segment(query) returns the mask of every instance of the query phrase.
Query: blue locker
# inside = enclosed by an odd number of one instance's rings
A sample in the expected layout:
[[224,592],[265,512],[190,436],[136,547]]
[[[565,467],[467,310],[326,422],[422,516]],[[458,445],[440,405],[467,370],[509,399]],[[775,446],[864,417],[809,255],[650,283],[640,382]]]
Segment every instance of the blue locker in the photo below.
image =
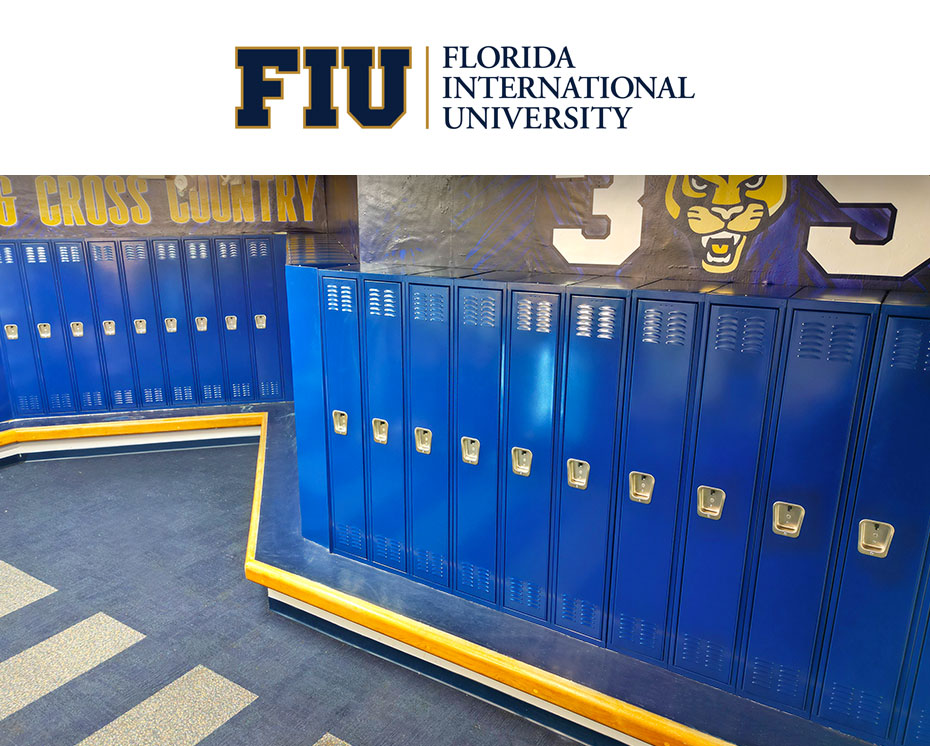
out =
[[28,313],[24,282],[20,269],[20,255],[14,242],[0,242],[0,287],[4,288],[0,295],[0,322],[3,326],[2,342],[5,354],[9,392],[13,414],[18,417],[36,416],[45,412],[31,322]]
[[454,587],[460,593],[492,603],[496,600],[498,570],[497,551],[498,537],[501,406],[503,366],[505,284],[464,281],[455,287],[456,300],[455,385],[453,456],[454,464],[454,546],[455,568]]
[[251,332],[242,259],[242,238],[220,238],[215,239],[220,318],[229,395],[231,401],[249,401],[253,399],[253,382]]
[[365,357],[367,396],[367,416],[360,426],[368,443],[368,486],[371,541],[370,554],[373,562],[401,571],[406,571],[407,547],[406,530],[404,442],[406,431],[404,420],[402,287],[400,281],[386,281],[370,276],[364,282],[365,320]]
[[[7,380],[7,370],[9,366],[6,361],[2,343],[0,343],[0,421],[12,419],[14,416]],[[0,254],[2,254],[2,245],[0,245]],[[2,327],[2,319],[0,319],[0,327]]]
[[35,329],[35,336],[49,414],[73,412],[77,410],[67,343],[58,295],[53,262],[51,256],[51,245],[47,242],[22,241],[21,245],[23,268],[26,277],[31,316]]
[[333,550],[364,559],[367,555],[366,508],[364,481],[363,438],[367,428],[363,421],[359,318],[358,281],[352,273],[340,274],[321,274],[321,291],[323,342],[323,354],[329,462],[329,479]]
[[131,327],[129,331],[133,346],[136,374],[141,393],[140,406],[144,408],[158,408],[166,405],[164,370],[162,366],[162,351],[159,336],[161,321],[157,312],[148,242],[141,240],[120,241],[120,247]]
[[[728,286],[708,296],[700,375],[695,404],[696,419],[690,488],[684,498],[683,553],[673,665],[720,685],[730,685],[734,676],[739,618],[744,595],[744,574],[754,515],[757,508],[757,486],[762,475],[767,417],[777,366],[776,352],[783,310],[793,289]],[[755,292],[765,297],[745,297]]]
[[281,400],[283,391],[282,368],[280,354],[278,311],[276,302],[274,258],[271,239],[267,237],[245,238],[251,315],[252,335],[254,346],[254,357],[257,376],[257,400]]
[[[894,294],[882,310],[882,328],[873,359],[873,391],[865,421],[858,484],[851,508],[843,558],[838,567],[838,594],[827,642],[818,711],[820,720],[872,739],[889,736],[895,699],[915,612],[921,575],[925,567],[930,529],[930,502],[927,498],[927,486],[930,481],[930,307],[910,306],[906,294]],[[908,734],[909,743],[927,743],[926,711],[928,702],[925,675],[918,692],[914,723]]]
[[760,547],[750,608],[742,688],[747,694],[785,709],[803,712],[809,707],[810,685],[822,631],[822,611],[836,545],[852,459],[870,347],[882,293],[855,291],[804,289],[790,299],[773,415],[773,452],[764,505],[759,516]]
[[406,321],[407,347],[406,373],[408,414],[404,436],[408,455],[408,512],[411,575],[442,586],[449,586],[450,544],[450,438],[451,285],[449,281],[422,281],[412,278],[406,287],[407,299]]
[[98,328],[94,316],[85,256],[82,243],[74,241],[59,241],[53,245],[65,318],[64,332],[69,341],[77,388],[80,411],[95,411],[106,410],[108,406],[106,388],[100,356]]
[[279,343],[281,347],[281,357],[283,368],[283,400],[293,400],[293,372],[291,361],[288,298],[285,268],[287,264],[287,236],[283,234],[275,234],[272,239],[278,321],[280,325],[279,334]]
[[[615,297],[588,294],[617,286],[619,282],[609,278],[584,282],[572,287],[566,299],[568,318],[566,351],[564,362],[564,390],[561,457],[559,463],[555,573],[554,588],[554,621],[559,626],[599,641],[604,638],[612,519],[617,467],[618,433],[628,290],[615,293]],[[628,289],[638,283],[629,282]]]
[[630,334],[632,338],[622,468],[618,479],[617,520],[609,644],[616,649],[656,660],[665,660],[666,632],[669,619],[669,601],[672,590],[683,463],[683,454],[686,450],[695,353],[704,294],[720,286],[689,282],[659,281],[634,292]]
[[217,310],[214,270],[210,239],[202,238],[184,240],[187,284],[190,311],[192,343],[196,365],[199,399],[204,404],[218,404],[225,400],[224,368],[220,332],[221,319]]
[[109,407],[113,410],[133,409],[140,405],[134,381],[132,357],[130,347],[129,329],[123,300],[122,283],[117,258],[116,241],[89,241],[87,245],[94,293],[95,306],[103,352],[109,395]]
[[195,404],[198,400],[190,335],[191,326],[186,303],[180,244],[178,239],[154,239],[152,243],[160,313],[159,323],[163,334],[168,383],[168,400],[174,406],[186,406]]

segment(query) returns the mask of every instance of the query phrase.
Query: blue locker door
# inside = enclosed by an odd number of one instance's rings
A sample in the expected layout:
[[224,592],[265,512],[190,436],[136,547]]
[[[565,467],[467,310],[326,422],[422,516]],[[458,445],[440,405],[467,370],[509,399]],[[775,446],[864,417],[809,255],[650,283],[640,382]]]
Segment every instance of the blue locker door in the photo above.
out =
[[374,562],[402,571],[406,569],[406,531],[404,445],[403,352],[402,296],[400,283],[365,280],[365,360],[368,373],[366,380],[368,399],[367,417],[361,425],[364,438],[368,440],[368,488],[371,541],[370,556]]
[[329,449],[329,477],[332,523],[333,550],[365,559],[367,544],[362,435],[366,430],[362,415],[358,288],[355,279],[324,277],[322,281],[324,368],[327,426]]
[[281,356],[284,387],[282,396],[286,400],[294,399],[293,386],[293,375],[290,344],[289,313],[286,275],[287,257],[287,240],[285,235],[277,234],[272,239],[276,298],[279,327],[279,342],[281,346]]
[[408,288],[408,328],[409,352],[407,369],[409,414],[406,437],[408,444],[410,477],[409,492],[411,571],[414,576],[441,585],[449,586],[450,508],[449,470],[450,410],[450,287],[441,285],[411,284]]
[[3,290],[0,294],[0,322],[3,326],[2,340],[6,356],[7,374],[13,411],[16,417],[36,416],[45,412],[42,395],[36,355],[33,345],[33,332],[27,309],[24,280],[20,272],[20,259],[15,243],[3,241],[0,245],[0,286]]
[[65,318],[64,333],[69,339],[81,411],[107,410],[106,386],[101,363],[98,328],[95,322],[84,251],[81,242],[55,242],[54,246]]
[[221,331],[225,353],[226,373],[231,401],[253,401],[253,379],[249,317],[241,254],[242,239],[237,238],[225,239],[215,239],[221,325]]
[[140,403],[143,408],[156,408],[166,405],[164,370],[162,366],[162,352],[159,336],[161,321],[158,316],[154,291],[149,246],[146,241],[135,240],[120,242],[129,311],[130,330],[136,366],[136,374],[140,385],[141,399]]
[[[930,502],[927,498],[927,486],[930,482],[930,320],[892,316],[887,321],[866,435],[865,446],[839,586],[839,593],[826,660],[819,711],[823,720],[874,737],[884,737],[888,730],[930,535]],[[876,523],[892,525],[894,531],[885,557],[876,543]]]
[[275,268],[270,237],[245,239],[248,273],[248,283],[250,299],[252,332],[258,388],[258,400],[278,400],[282,398],[283,385],[279,337],[280,333],[275,293]]
[[186,301],[179,241],[175,239],[155,239],[153,245],[160,314],[159,322],[163,336],[165,348],[165,361],[168,377],[168,399],[171,404],[177,406],[187,406],[197,403],[197,386],[195,381],[190,334],[191,327]]
[[[674,664],[723,684],[731,683],[746,554],[755,502],[755,489],[761,461],[763,430],[773,368],[777,310],[714,304],[710,309],[703,361],[703,377],[698,403],[699,409],[691,487],[686,500],[686,532],[674,660]],[[700,506],[698,494],[703,487],[725,494],[722,512],[715,517],[712,506]]]
[[[755,696],[778,705],[805,709],[822,608],[849,443],[852,436],[869,319],[865,314],[831,313],[814,310],[794,310],[788,335],[777,417],[773,430],[775,442],[765,506],[760,519],[762,538],[749,625],[743,688]],[[776,501],[801,506],[805,512],[798,537],[773,532],[773,512]],[[790,629],[790,639],[787,645],[785,631]]]
[[123,299],[122,284],[117,259],[117,249],[115,241],[92,241],[87,244],[94,290],[94,296],[105,367],[109,390],[109,407],[114,410],[130,409],[139,407],[139,399],[134,381],[129,332],[131,324],[127,322]]
[[58,295],[53,263],[51,259],[51,247],[49,243],[24,241],[21,245],[23,266],[27,282],[32,321],[35,326],[36,341],[49,414],[71,412],[77,410],[67,343]]
[[555,584],[555,621],[558,625],[599,640],[603,638],[612,499],[616,482],[616,438],[623,348],[624,304],[623,299],[573,296],[571,300],[566,365],[562,456],[560,466],[556,575]]
[[[619,523],[616,541],[610,636],[612,646],[656,659],[663,660],[679,501],[681,466],[687,426],[693,350],[697,316],[696,303],[639,299],[636,307],[628,404],[625,461],[618,480],[618,501]],[[630,473],[641,474],[654,480],[651,487],[637,478],[635,500],[631,496]]]
[[[503,358],[502,345],[503,289],[457,288],[456,349],[455,437],[453,441],[453,457],[455,464],[455,588],[460,592],[491,602],[495,602],[497,569],[499,447],[501,384]],[[463,447],[462,438],[468,439]]]
[[546,619],[549,599],[549,561],[552,494],[552,464],[556,415],[556,382],[559,363],[559,334],[560,298],[557,294],[513,291],[511,297],[507,422],[505,465],[505,503],[503,533],[503,603],[505,607],[541,619]]
[[217,404],[225,401],[223,360],[220,333],[221,319],[218,314],[214,281],[214,271],[210,239],[188,239],[184,241],[187,276],[187,287],[190,306],[191,332],[196,365],[200,401],[205,404]]

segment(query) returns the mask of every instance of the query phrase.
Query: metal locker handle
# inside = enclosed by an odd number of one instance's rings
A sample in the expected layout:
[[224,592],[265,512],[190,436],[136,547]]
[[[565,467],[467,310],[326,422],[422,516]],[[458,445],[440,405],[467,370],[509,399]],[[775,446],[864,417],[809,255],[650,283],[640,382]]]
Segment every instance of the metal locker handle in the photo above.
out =
[[207,331],[207,318],[205,317],[199,316],[195,318],[195,327],[198,332],[203,332]]
[[176,333],[178,329],[178,325],[177,318],[169,317],[164,319],[167,334],[168,333]]
[[83,337],[84,333],[84,327],[83,323],[79,321],[70,322],[70,329],[73,336],[77,338],[79,337]]
[[773,509],[772,530],[777,534],[783,535],[788,537],[795,538],[799,536],[805,514],[805,510],[802,506],[780,501],[773,504]]
[[477,438],[465,437],[461,437],[461,444],[462,461],[467,464],[475,465],[479,463],[480,442]]
[[255,325],[256,329],[265,329],[267,325],[267,318],[265,314],[257,314],[254,318]]
[[225,316],[225,322],[227,330],[234,331],[237,329],[237,317],[234,315]]
[[48,323],[38,323],[37,327],[40,338],[51,338],[51,325]]
[[515,474],[522,476],[529,476],[531,472],[532,456],[532,452],[528,449],[517,447],[513,447],[511,451],[512,457],[512,469]]
[[145,319],[135,319],[133,322],[136,334],[147,334],[147,324]]
[[652,499],[655,482],[655,478],[649,474],[635,471],[629,473],[629,480],[630,500],[644,504],[649,504]]
[[567,480],[570,487],[583,490],[586,489],[590,472],[590,464],[584,460],[574,459],[568,459],[567,464]]
[[105,336],[114,336],[116,329],[115,321],[111,320],[103,320],[102,324]]
[[415,436],[415,445],[417,453],[430,454],[431,450],[432,431],[426,428],[417,427],[414,432]]
[[332,414],[334,433],[342,435],[347,435],[347,413],[339,410],[333,410]]
[[887,556],[895,530],[891,524],[864,518],[859,524],[859,532],[858,551],[863,554],[879,558],[883,558]]
[[388,422],[382,419],[374,418],[372,422],[373,438],[376,443],[385,444],[388,442]]
[[718,520],[721,518],[726,495],[722,489],[706,486],[699,486],[697,492],[697,511],[700,516],[706,518],[713,520]]
[[5,324],[4,329],[5,333],[8,340],[17,340],[19,336],[18,333],[18,326],[15,324]]

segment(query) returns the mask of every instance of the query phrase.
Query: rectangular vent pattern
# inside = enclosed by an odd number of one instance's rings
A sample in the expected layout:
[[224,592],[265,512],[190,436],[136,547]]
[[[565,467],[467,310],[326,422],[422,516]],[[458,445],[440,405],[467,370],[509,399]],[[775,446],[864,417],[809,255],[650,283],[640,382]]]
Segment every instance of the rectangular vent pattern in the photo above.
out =
[[146,259],[146,247],[144,243],[132,243],[130,244],[124,244],[123,249],[124,259],[127,261],[141,261]]
[[882,722],[885,697],[859,689],[842,685],[834,681],[828,688],[828,692],[824,699],[823,712],[841,721],[858,723],[871,733],[876,730]]
[[278,397],[281,395],[280,382],[276,380],[265,380],[259,382],[259,386],[260,396],[263,398]]
[[908,728],[907,736],[906,743],[930,744],[930,709],[926,708],[922,708],[917,715],[911,714],[911,724]]
[[49,410],[60,410],[72,408],[72,398],[70,394],[65,392],[48,394]]
[[547,300],[533,300],[529,298],[522,298],[517,302],[516,313],[516,331],[534,332],[547,334],[551,332],[553,313],[553,303]]
[[507,594],[511,604],[537,610],[542,608],[544,595],[543,590],[539,585],[533,582],[512,577],[508,577],[506,582],[507,588]]
[[184,401],[193,401],[193,392],[191,386],[173,386],[173,396],[175,402]]
[[160,387],[147,387],[143,389],[143,404],[160,404],[164,402],[164,390]]
[[[930,372],[930,330],[924,331],[913,326],[897,328],[891,351],[889,367],[893,369],[902,370],[917,371],[925,373]],[[926,321],[921,325],[926,326]]]
[[855,325],[838,321],[830,323],[810,320],[803,320],[797,340],[796,354],[799,359],[818,360],[848,364],[854,360],[859,344],[859,330]]
[[470,293],[463,296],[461,310],[463,326],[496,328],[498,317],[497,299],[495,295],[489,294]]
[[103,391],[93,391],[91,392],[82,392],[81,399],[82,407],[87,408],[95,408],[104,406]]
[[204,260],[209,258],[209,252],[208,243],[205,241],[194,241],[187,244],[188,258],[193,260],[200,259]]
[[5,264],[11,264],[15,263],[14,255],[13,251],[13,247],[9,245],[4,245],[0,251],[0,260]]
[[721,312],[718,317],[714,337],[714,350],[760,355],[764,353],[767,333],[767,322],[765,318],[751,315],[741,316],[734,313]]
[[423,549],[414,549],[414,564],[417,573],[422,576],[427,576],[439,581],[445,582],[447,575],[447,560],[446,556],[440,553],[436,553]]
[[441,289],[434,289],[418,287],[413,289],[411,296],[411,313],[414,321],[422,321],[430,323],[445,323],[447,319],[445,291]]
[[665,344],[679,346],[684,346],[690,343],[689,313],[675,309],[664,310],[654,307],[649,307],[644,312],[641,333],[642,342],[653,344]]
[[92,257],[93,261],[115,261],[115,249],[113,244],[109,243],[93,243],[91,246]]
[[202,386],[202,397],[204,401],[211,401],[218,400],[223,398],[222,391],[222,386],[219,384],[207,384]]
[[350,313],[354,312],[354,286],[350,283],[338,283],[335,282],[326,284],[325,288],[326,306],[327,310],[341,312]]
[[463,590],[470,591],[480,595],[487,596],[492,594],[492,572],[486,568],[467,562],[460,562],[458,570],[458,587]]
[[730,655],[724,647],[712,641],[687,634],[685,634],[680,638],[679,645],[680,663],[692,669],[702,670],[724,681],[728,680],[730,663]]
[[397,302],[396,293],[393,288],[388,287],[382,288],[371,285],[368,289],[368,314],[372,316],[381,316],[394,319],[397,315]]
[[781,698],[800,703],[804,694],[805,676],[799,669],[764,660],[756,656],[751,662],[749,668],[749,678],[753,687],[778,694]]
[[616,320],[616,309],[608,304],[596,308],[588,303],[578,304],[576,312],[575,329],[575,336],[611,340],[615,338]]
[[231,382],[232,396],[234,399],[249,398],[252,390],[250,382]]
[[404,554],[405,549],[403,543],[391,538],[378,534],[373,537],[373,559],[378,562],[394,567],[402,567]]
[[623,613],[618,613],[617,618],[615,632],[618,639],[642,648],[652,650],[659,650],[662,646],[663,635],[658,626],[654,623],[647,620]]
[[172,241],[159,241],[155,243],[155,248],[156,258],[159,260],[177,260],[179,256],[179,252],[177,243]]
[[41,411],[41,402],[38,395],[21,395],[17,397],[17,407],[20,412],[36,412]]
[[59,245],[58,248],[60,263],[81,263],[82,261],[80,246],[76,244],[71,244],[67,245]]
[[347,524],[336,524],[335,529],[335,541],[337,546],[359,553],[364,553],[365,539],[364,531],[359,527]]
[[239,257],[239,246],[237,241],[219,241],[217,244],[218,254],[220,259],[233,259]]
[[23,246],[26,263],[32,264],[48,262],[48,254],[46,246],[41,244],[27,244]]
[[133,391],[130,389],[113,389],[111,393],[115,407],[125,407],[134,405],[135,401]]
[[248,246],[248,253],[250,258],[267,257],[270,253],[269,242],[262,240],[264,241],[249,241]]
[[567,594],[561,594],[559,601],[559,615],[561,620],[588,628],[594,632],[598,632],[598,624],[600,617],[600,609],[598,605],[584,599],[574,597]]

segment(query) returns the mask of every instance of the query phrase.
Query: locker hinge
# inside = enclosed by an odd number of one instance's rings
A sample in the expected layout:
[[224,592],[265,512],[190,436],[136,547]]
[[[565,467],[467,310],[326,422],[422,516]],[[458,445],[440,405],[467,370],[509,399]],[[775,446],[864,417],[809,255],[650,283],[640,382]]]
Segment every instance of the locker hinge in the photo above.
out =
[[629,488],[630,500],[648,505],[652,499],[655,482],[655,478],[650,474],[633,471],[629,475]]
[[805,510],[802,506],[780,501],[773,504],[773,514],[772,531],[778,534],[793,538],[797,538],[800,534],[801,528],[805,514]]
[[584,460],[574,459],[568,459],[567,464],[567,480],[570,487],[583,490],[586,489],[590,472],[590,464]]
[[234,331],[237,329],[237,316],[233,315],[228,315],[224,317],[227,330]]
[[165,328],[167,333],[176,333],[178,329],[178,325],[177,318],[169,317],[164,319]]
[[198,332],[203,332],[207,331],[207,318],[205,317],[199,316],[195,318],[195,327]]
[[417,427],[415,430],[415,443],[416,451],[420,453],[427,454],[431,453],[431,447],[432,431],[426,428]]
[[700,516],[706,518],[713,520],[718,520],[721,518],[726,495],[722,489],[706,486],[699,486],[697,492],[697,511]]
[[332,415],[334,433],[342,435],[347,435],[347,413],[339,410],[333,410]]
[[372,422],[373,438],[376,443],[385,444],[388,442],[388,422],[383,419],[373,418]]
[[461,437],[461,447],[462,461],[467,464],[475,465],[479,463],[480,442],[477,438],[465,437]]
[[40,338],[44,338],[46,339],[51,337],[51,324],[42,322],[44,323],[38,323],[37,327]]
[[102,324],[105,336],[114,336],[116,329],[115,321],[111,320],[103,320]]
[[83,337],[84,333],[84,327],[83,323],[79,321],[70,322],[70,329],[73,336],[77,338]]
[[136,334],[142,335],[147,333],[147,324],[145,319],[135,319],[133,322]]
[[254,316],[254,320],[256,329],[262,330],[266,328],[267,324],[267,318],[265,314],[258,314]]
[[515,474],[522,476],[529,476],[531,472],[532,456],[532,452],[528,449],[517,447],[513,447],[511,451],[512,459],[512,469]]
[[15,324],[5,324],[4,329],[5,333],[8,340],[17,340],[19,336],[18,331],[18,326]]
[[859,532],[858,551],[863,554],[879,558],[883,558],[887,556],[895,530],[891,524],[864,518],[859,524]]

